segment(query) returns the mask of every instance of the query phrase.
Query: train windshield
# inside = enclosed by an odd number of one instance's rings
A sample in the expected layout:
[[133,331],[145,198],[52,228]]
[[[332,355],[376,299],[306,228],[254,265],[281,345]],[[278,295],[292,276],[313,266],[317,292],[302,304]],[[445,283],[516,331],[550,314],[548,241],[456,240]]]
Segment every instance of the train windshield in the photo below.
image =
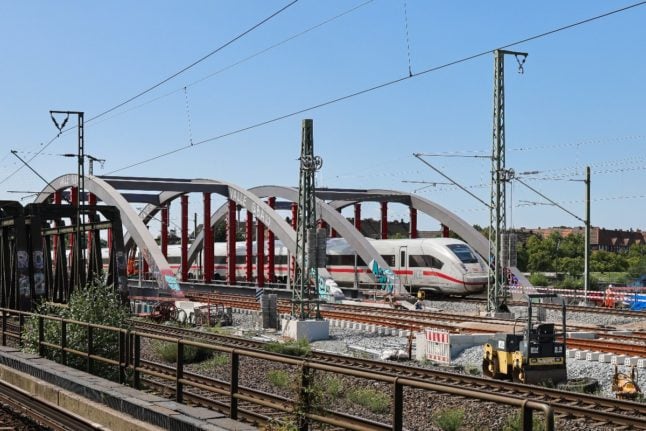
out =
[[450,244],[446,246],[459,258],[462,263],[479,263],[475,255],[469,247],[465,244]]

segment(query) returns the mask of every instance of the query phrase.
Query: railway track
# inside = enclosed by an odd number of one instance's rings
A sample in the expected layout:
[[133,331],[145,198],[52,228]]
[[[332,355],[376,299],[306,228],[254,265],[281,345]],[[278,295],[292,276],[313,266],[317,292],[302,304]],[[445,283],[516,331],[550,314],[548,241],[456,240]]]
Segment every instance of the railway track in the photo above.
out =
[[[446,330],[453,333],[495,333],[499,331],[498,327],[492,325],[504,324],[508,325],[516,323],[512,320],[495,319],[487,316],[475,316],[423,311],[398,310],[379,307],[327,304],[320,310],[323,318],[360,322],[368,325],[383,326],[404,330],[417,331],[422,331],[426,328],[432,327]],[[585,350],[646,358],[646,333],[642,331],[637,331],[630,335],[622,334],[616,334],[614,330],[606,328],[593,329],[604,339],[593,339],[567,338],[569,347]],[[231,299],[221,296],[199,295],[190,298],[197,301],[208,302],[220,302],[232,307],[255,310],[259,309],[258,303],[252,298],[236,296]],[[588,332],[592,328],[574,325],[570,325],[567,330]],[[279,302],[279,311],[287,314],[290,310],[289,302]]]
[[[372,373],[378,373],[394,376],[411,378],[458,388],[467,388],[477,392],[503,394],[509,397],[550,403],[559,418],[580,418],[597,423],[611,424],[618,427],[631,427],[635,429],[646,429],[646,404],[623,400],[610,399],[587,394],[571,392],[550,388],[496,380],[431,369],[412,367],[394,363],[369,360],[314,351],[308,360],[348,367]],[[247,349],[262,350],[266,344],[261,342],[182,328],[171,328],[167,326],[139,322],[135,325],[137,330],[159,335],[187,338]]]
[[0,403],[8,405],[14,411],[21,412],[40,425],[54,431],[76,431],[105,430],[103,426],[95,423],[48,402],[38,398],[21,389],[6,382],[0,380]]

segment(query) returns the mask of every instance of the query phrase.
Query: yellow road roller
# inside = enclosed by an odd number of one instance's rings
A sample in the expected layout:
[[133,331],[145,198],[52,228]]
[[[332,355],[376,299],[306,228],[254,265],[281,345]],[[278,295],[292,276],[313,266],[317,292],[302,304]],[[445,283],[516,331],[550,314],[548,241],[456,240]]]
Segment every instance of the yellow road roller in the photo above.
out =
[[[565,335],[566,329],[566,309],[564,299],[552,294],[529,294],[527,298],[527,324],[522,333],[516,334],[514,324],[514,333],[510,334],[501,333],[493,335],[484,347],[482,369],[484,375],[497,379],[506,379],[528,384],[555,384],[567,382],[566,353]],[[545,303],[561,305],[561,311],[562,321],[561,326],[562,332],[558,332],[555,323],[543,323],[539,317],[546,311]]]

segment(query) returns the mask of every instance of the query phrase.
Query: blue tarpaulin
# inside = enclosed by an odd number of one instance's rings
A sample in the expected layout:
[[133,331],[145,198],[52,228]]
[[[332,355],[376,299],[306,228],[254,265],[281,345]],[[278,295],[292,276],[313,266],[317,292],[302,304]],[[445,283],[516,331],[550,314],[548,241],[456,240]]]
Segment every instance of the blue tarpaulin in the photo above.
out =
[[630,307],[631,310],[639,311],[646,310],[646,294],[635,294],[629,299]]

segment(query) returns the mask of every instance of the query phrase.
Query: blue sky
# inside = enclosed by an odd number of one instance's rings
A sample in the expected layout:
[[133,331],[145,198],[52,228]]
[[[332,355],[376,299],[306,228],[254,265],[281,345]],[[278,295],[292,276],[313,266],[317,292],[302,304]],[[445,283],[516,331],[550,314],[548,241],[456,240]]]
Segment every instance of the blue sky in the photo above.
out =
[[[413,152],[490,156],[492,144],[493,53],[332,104],[198,146],[131,168],[122,168],[165,152],[244,128],[407,76],[418,73],[632,4],[626,1],[446,2],[419,0],[329,1],[301,0],[270,21],[188,71],[125,106],[86,124],[86,153],[107,160],[103,167],[95,166],[95,174],[220,179],[248,187],[264,184],[297,185],[301,120],[313,118],[315,152],[325,160],[317,185],[330,187],[379,188],[413,191],[424,186],[405,181],[446,181],[414,157]],[[75,160],[55,155],[76,152],[76,133],[66,133],[42,149],[57,133],[48,115],[51,109],[85,111],[87,120],[115,106],[182,69],[286,5],[288,1],[221,1],[0,2],[0,95],[0,199],[19,199],[22,195],[7,192],[41,190],[45,184],[27,168],[11,175],[22,164],[9,151],[14,148],[24,160],[42,150],[30,165],[48,179],[76,170]],[[646,61],[641,53],[646,41],[646,5],[510,48],[530,53],[521,76],[512,57],[506,58],[506,166],[518,172],[541,171],[522,180],[581,217],[584,213],[584,169],[592,166],[592,225],[608,228],[645,229],[646,190],[644,190]],[[578,220],[545,202],[518,182],[508,191],[508,226],[539,227],[582,224]],[[425,159],[484,200],[489,201],[490,161],[486,158],[432,157]],[[453,186],[438,185],[419,190],[420,194],[452,210],[472,224],[487,225],[490,217],[485,206]],[[407,208],[392,204],[389,218],[408,218]],[[420,228],[438,229],[438,222],[421,216]],[[201,213],[201,197],[193,195],[190,212]],[[378,205],[366,204],[363,215],[377,217]],[[279,43],[345,12],[349,12],[287,42]],[[170,218],[178,222],[178,205],[174,206]]]

